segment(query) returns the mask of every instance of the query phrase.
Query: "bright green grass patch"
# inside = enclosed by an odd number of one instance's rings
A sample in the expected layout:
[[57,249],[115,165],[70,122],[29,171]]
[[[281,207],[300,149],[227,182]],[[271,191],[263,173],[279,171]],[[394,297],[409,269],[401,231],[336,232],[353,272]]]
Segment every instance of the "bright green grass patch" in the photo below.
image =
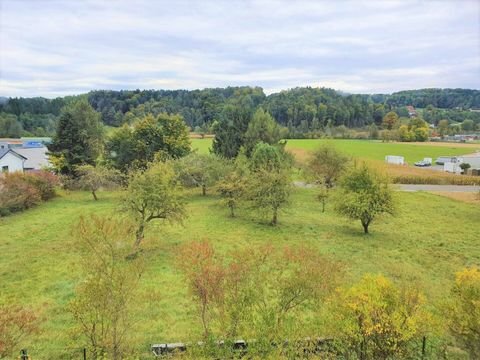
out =
[[[308,244],[344,263],[346,267],[346,282],[356,281],[366,272],[385,274],[395,279],[406,279],[421,286],[432,303],[447,297],[455,272],[467,265],[480,264],[480,238],[478,234],[478,221],[480,214],[478,206],[459,202],[426,193],[399,193],[400,207],[398,216],[372,223],[370,236],[363,235],[360,224],[337,217],[327,204],[327,213],[320,213],[320,204],[314,200],[315,191],[310,189],[296,189],[289,209],[279,217],[280,224],[275,228],[264,224],[254,215],[239,210],[239,218],[229,219],[227,209],[219,205],[219,199],[215,196],[202,197],[195,192],[188,199],[188,217],[183,227],[155,222],[148,228],[144,245],[147,268],[142,280],[142,288],[150,294],[158,292],[161,297],[148,307],[144,299],[138,299],[142,310],[138,315],[140,329],[138,346],[146,351],[152,342],[175,341],[199,338],[200,326],[192,317],[194,309],[188,298],[185,284],[173,265],[175,255],[179,245],[189,241],[208,239],[222,252],[231,252],[249,245],[272,243],[277,246]],[[36,208],[0,220],[0,295],[41,310],[44,322],[40,333],[23,344],[35,358],[44,359],[72,358],[75,353],[64,350],[70,345],[68,331],[73,322],[65,309],[73,294],[75,284],[82,279],[78,269],[78,258],[71,233],[71,227],[81,215],[110,213],[118,209],[119,193],[100,193],[98,202],[93,201],[89,193],[73,192],[61,196]]]
[[[287,141],[287,149],[292,150],[299,150],[312,151],[324,143],[332,143],[341,151],[354,157],[377,160],[384,160],[386,155],[395,155],[404,156],[407,163],[412,163],[421,160],[426,157],[430,157],[434,160],[440,156],[452,156],[465,154],[474,152],[475,149],[458,146],[454,144],[447,146],[437,146],[421,145],[405,143],[384,143],[380,141],[358,140],[347,140],[337,139],[333,140],[313,139],[291,139]],[[196,149],[201,153],[208,153],[212,143],[212,139],[192,139],[192,149]]]
[[209,138],[204,138],[206,139],[190,139],[191,141],[191,146],[192,150],[197,150],[199,153],[204,154],[208,154],[210,151],[213,139]]
[[358,140],[338,140],[302,139],[292,139],[287,141],[287,149],[299,149],[308,151],[313,150],[323,143],[332,143],[340,150],[352,156],[368,159],[379,160],[384,160],[386,155],[394,155],[403,156],[408,163],[412,163],[421,160],[426,157],[430,157],[434,160],[440,156],[449,156],[460,155],[468,153],[472,153],[474,149],[457,146],[453,144],[447,147],[422,145],[403,143],[385,143],[380,141]]

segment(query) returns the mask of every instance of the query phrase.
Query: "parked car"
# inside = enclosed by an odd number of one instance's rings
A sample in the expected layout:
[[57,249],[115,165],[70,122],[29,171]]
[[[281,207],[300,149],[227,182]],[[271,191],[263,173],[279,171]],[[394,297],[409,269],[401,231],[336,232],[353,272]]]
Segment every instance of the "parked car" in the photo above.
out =
[[424,160],[416,162],[413,164],[418,167],[427,167],[432,165],[431,162],[426,161]]

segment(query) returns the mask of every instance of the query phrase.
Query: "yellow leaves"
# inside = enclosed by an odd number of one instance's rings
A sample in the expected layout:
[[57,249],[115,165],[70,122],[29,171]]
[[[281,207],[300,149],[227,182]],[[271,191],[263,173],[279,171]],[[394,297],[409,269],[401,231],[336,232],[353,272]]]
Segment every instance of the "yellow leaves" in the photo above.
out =
[[380,354],[394,356],[402,354],[408,347],[408,342],[423,335],[422,328],[429,320],[427,313],[423,308],[424,298],[416,289],[408,287],[403,288],[397,286],[389,279],[381,275],[366,275],[359,283],[348,289],[339,292],[340,298],[335,299],[334,303],[340,315],[340,336],[355,349],[360,343],[365,342],[365,351],[371,354],[373,358]]

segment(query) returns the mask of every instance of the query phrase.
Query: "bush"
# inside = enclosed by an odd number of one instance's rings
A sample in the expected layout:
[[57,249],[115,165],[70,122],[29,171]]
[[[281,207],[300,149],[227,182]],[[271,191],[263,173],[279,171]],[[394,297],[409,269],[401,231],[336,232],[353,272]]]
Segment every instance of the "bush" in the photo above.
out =
[[42,201],[46,201],[56,196],[55,188],[59,183],[58,177],[54,174],[50,172],[46,171],[40,171],[33,173],[29,174],[25,174],[25,179],[36,188],[39,192]]
[[380,275],[365,275],[359,283],[348,289],[338,291],[338,296],[332,304],[336,318],[334,327],[338,327],[337,336],[347,358],[372,359],[398,359],[413,358],[412,349],[422,338],[431,326],[431,315],[426,309],[424,296],[415,288],[406,286],[397,286],[388,279]]
[[460,346],[461,346],[468,352],[472,359],[478,359],[480,356],[480,270],[477,268],[467,268],[456,274],[455,283],[451,292],[450,308],[447,314],[449,320],[448,324],[450,332],[455,338]]
[[55,176],[47,172],[39,172],[37,173],[18,173],[6,174],[0,181],[0,187],[2,190],[0,194],[0,216],[6,216],[13,212],[23,211],[32,207],[43,201],[45,201],[55,196],[55,187],[57,180]]

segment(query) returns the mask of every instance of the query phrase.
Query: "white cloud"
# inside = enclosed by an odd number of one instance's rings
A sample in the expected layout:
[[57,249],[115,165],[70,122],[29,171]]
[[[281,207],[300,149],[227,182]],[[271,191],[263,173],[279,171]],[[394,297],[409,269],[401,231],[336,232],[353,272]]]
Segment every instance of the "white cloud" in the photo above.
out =
[[199,88],[215,86],[242,85],[263,86],[268,92],[295,86],[327,86],[351,92],[389,92],[401,89],[427,86],[479,88],[480,80],[480,26],[478,19],[480,2],[464,0],[460,7],[455,0],[355,1],[302,1],[206,0],[202,2],[141,0],[94,0],[72,1],[48,0],[0,0],[0,96],[52,96],[76,93],[102,88]]

